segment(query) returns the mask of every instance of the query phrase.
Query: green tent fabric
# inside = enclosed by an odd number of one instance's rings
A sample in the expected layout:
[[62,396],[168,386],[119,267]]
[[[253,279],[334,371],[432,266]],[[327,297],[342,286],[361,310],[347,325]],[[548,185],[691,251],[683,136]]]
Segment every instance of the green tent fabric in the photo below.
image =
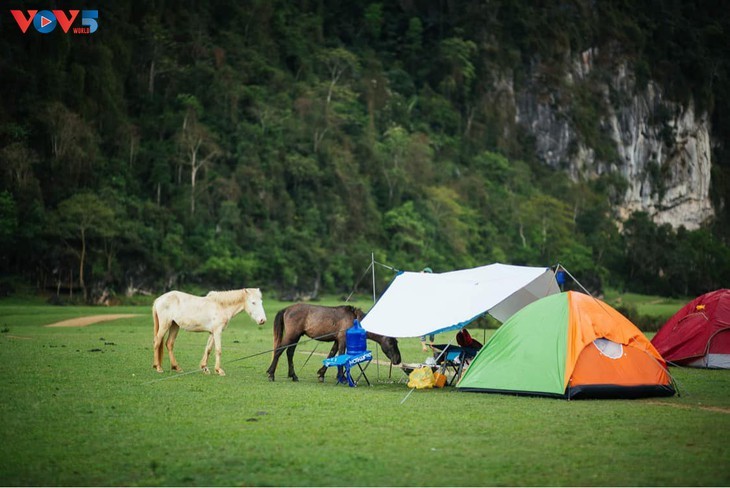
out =
[[[481,350],[459,383],[459,388],[479,387],[482,383],[481,378],[488,374],[490,389],[508,391],[515,390],[528,392],[537,391],[562,395],[565,389],[563,382],[566,358],[567,328],[561,325],[569,320],[566,294],[555,294],[540,300],[541,307],[526,307],[498,329],[486,347]],[[540,327],[532,327],[531,324],[540,324]]]

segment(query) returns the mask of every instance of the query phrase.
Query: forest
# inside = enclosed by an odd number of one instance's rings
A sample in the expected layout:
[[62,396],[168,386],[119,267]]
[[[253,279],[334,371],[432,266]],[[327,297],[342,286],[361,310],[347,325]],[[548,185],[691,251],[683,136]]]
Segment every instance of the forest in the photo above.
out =
[[[689,296],[730,285],[730,164],[727,151],[730,99],[730,15],[720,2],[667,0],[593,2],[588,0],[382,1],[281,0],[211,1],[125,0],[65,3],[7,1],[0,12],[0,293],[41,292],[65,300],[96,302],[102,297],[154,293],[175,288],[224,289],[254,286],[286,297],[350,292],[372,258],[402,270],[432,269],[437,272],[498,262],[542,266],[563,265],[582,282],[643,293]],[[546,167],[535,156],[530,136],[519,130],[505,134],[500,107],[486,102],[495,91],[495,73],[509,68],[517,86],[536,58],[560,65],[568,54],[594,46],[610,46],[641,75],[662,85],[668,97],[681,102],[691,99],[711,118],[713,139],[712,195],[717,216],[697,231],[656,224],[642,211],[620,220],[616,208],[626,182],[612,173],[584,181],[572,181],[565,172]],[[67,9],[98,9],[98,29],[92,34],[21,32],[10,14],[10,9]],[[379,274],[381,290],[393,276]],[[584,113],[593,113],[589,96]]]

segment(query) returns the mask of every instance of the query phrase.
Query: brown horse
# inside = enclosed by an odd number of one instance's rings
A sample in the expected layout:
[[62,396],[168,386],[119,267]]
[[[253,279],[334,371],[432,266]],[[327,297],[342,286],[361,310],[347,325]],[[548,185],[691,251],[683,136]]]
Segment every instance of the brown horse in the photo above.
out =
[[[272,363],[267,371],[270,381],[274,381],[277,364],[280,356],[286,348],[289,368],[288,377],[294,381],[298,381],[293,365],[293,357],[296,346],[300,338],[304,335],[320,341],[335,342],[327,358],[346,352],[346,331],[353,325],[354,319],[360,320],[365,316],[361,309],[350,306],[342,306],[330,307],[305,304],[300,303],[292,305],[278,312],[275,318],[273,327],[274,341],[274,350]],[[396,365],[402,362],[396,339],[367,332],[367,338],[379,343],[386,356]],[[322,382],[327,368],[324,366],[318,370],[319,381]]]

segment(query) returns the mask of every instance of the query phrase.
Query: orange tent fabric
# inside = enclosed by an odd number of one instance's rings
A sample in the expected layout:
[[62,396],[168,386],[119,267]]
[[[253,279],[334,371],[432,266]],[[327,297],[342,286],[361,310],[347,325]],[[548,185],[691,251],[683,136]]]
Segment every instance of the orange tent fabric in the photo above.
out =
[[[635,325],[620,313],[605,303],[582,293],[568,292],[569,324],[565,378],[565,386],[584,384],[612,384],[635,385],[659,383],[668,385],[671,381],[665,369],[665,362],[651,343]],[[624,348],[624,356],[617,370],[618,363],[601,354],[597,347],[592,347],[592,342],[600,338],[604,338],[618,344],[629,346]],[[653,371],[652,377],[647,378],[647,371]],[[606,381],[598,381],[601,377]]]

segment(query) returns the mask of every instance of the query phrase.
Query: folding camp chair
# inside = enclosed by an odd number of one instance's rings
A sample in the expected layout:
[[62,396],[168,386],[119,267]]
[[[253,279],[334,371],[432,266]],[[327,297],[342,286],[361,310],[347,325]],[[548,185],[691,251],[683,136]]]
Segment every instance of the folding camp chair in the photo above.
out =
[[437,363],[440,367],[440,372],[448,377],[447,372],[451,373],[451,377],[447,384],[452,387],[459,379],[464,370],[465,366],[476,356],[478,349],[459,346],[451,344],[433,344],[432,346]]

